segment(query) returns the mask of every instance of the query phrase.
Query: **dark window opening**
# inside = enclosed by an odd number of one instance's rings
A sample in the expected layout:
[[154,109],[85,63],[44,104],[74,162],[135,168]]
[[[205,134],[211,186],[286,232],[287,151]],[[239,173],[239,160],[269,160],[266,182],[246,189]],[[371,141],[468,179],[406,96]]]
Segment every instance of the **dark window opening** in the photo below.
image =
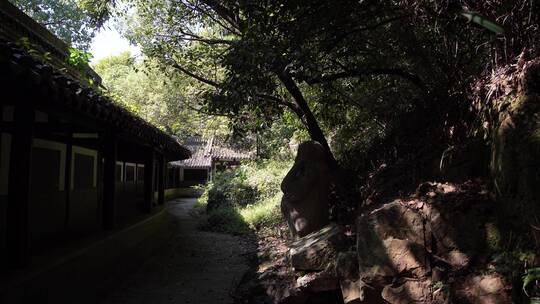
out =
[[135,182],[135,165],[127,165],[126,163],[125,170],[125,182],[127,183],[131,183]]
[[145,170],[144,166],[139,166],[141,165],[137,166],[137,181],[140,182],[144,182],[144,170]]
[[158,189],[159,172],[159,169],[157,163],[154,167],[154,177],[155,175],[154,181],[154,185],[153,185],[155,190],[157,191]]
[[74,153],[74,165],[73,188],[78,190],[89,189],[94,188],[94,157],[92,156],[78,153]]
[[122,173],[123,165],[121,164],[116,164],[115,167],[115,178],[116,182],[122,182]]
[[168,168],[167,170],[168,172],[167,185],[168,187],[166,188],[174,188],[176,185],[175,170],[176,172],[175,168]]

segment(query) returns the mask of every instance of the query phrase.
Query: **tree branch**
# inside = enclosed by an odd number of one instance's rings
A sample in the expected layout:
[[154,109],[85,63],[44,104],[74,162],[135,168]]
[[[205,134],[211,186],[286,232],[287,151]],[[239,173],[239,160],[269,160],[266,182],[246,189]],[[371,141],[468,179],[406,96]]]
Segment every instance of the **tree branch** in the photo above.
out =
[[41,23],[43,26],[58,25],[65,24],[63,23],[69,20],[66,18],[62,18],[58,20],[54,20],[49,22],[45,22]]
[[169,59],[165,59],[170,62],[171,66],[185,74],[201,82],[214,87],[218,88],[219,84],[216,82],[205,78],[201,76],[191,72],[184,67],[177,63],[174,59],[170,58]]
[[181,104],[189,109],[201,114],[211,116],[215,116],[226,117],[230,119],[231,119],[235,116],[227,115],[228,114],[215,113],[204,111],[202,109],[191,106],[188,102],[184,102],[182,98],[178,98],[180,104]]
[[395,16],[385,19],[373,24],[355,28],[343,33],[343,35],[339,36],[334,43],[336,44],[350,35],[355,33],[373,30],[385,25],[409,16],[410,15],[398,15],[400,16]]
[[207,38],[200,36],[196,34],[187,32],[180,29],[180,33],[188,37],[184,37],[180,39],[192,41],[198,41],[210,44],[224,44],[231,45],[233,42],[229,40],[213,38]]
[[236,28],[228,26],[211,13],[213,10],[212,8],[208,9],[204,9],[197,5],[192,4],[191,7],[195,10],[206,16],[231,33],[241,36],[241,34]]
[[240,19],[238,15],[233,12],[232,9],[225,6],[219,1],[213,0],[203,0],[201,1],[211,8],[216,14],[222,18],[234,28],[238,29],[242,34],[243,30],[243,24]]
[[301,120],[304,125],[306,124],[305,117],[304,113],[303,112],[299,106],[292,102],[284,100],[274,96],[263,94],[256,94],[256,97],[262,98],[263,99],[270,100],[280,105],[286,106],[287,107],[297,115]]
[[155,34],[155,36],[168,39],[178,39],[184,41],[195,41],[205,43],[210,45],[221,44],[231,45],[234,43],[233,42],[229,40],[210,38],[206,38],[192,34],[181,32],[182,36],[175,36],[163,34]]
[[300,109],[302,110],[305,119],[308,132],[312,140],[318,141],[323,147],[326,152],[330,167],[334,169],[339,167],[337,162],[331,150],[327,140],[314,115],[309,106],[309,105],[297,84],[288,72],[284,68],[276,73],[280,81],[291,95]]
[[319,84],[327,82],[330,82],[344,78],[350,78],[362,76],[385,75],[397,76],[407,80],[419,88],[424,91],[428,90],[426,86],[422,80],[418,76],[411,73],[405,70],[397,68],[369,68],[365,69],[348,70],[344,71],[333,74],[327,74],[305,81],[310,85]]

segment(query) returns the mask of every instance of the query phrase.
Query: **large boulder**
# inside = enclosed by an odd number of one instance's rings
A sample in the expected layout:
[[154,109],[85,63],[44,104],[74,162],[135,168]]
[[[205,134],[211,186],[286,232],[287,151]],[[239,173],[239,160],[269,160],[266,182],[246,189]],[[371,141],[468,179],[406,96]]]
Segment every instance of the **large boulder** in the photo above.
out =
[[285,177],[281,185],[283,196],[281,204],[282,213],[288,224],[291,235],[294,238],[301,237],[318,230],[325,226],[329,223],[329,197],[330,185],[329,170],[324,149],[321,144],[315,141],[308,141],[303,143],[299,146],[297,155],[293,166]]
[[509,290],[507,290],[508,285],[500,275],[496,274],[471,274],[463,279],[458,280],[453,284],[452,289],[455,293],[454,296],[457,302],[462,303],[462,302],[476,304],[501,304],[512,303],[512,302],[509,296]]
[[349,251],[347,252],[340,252],[337,258],[335,269],[335,274],[338,279],[344,303],[347,304],[358,303],[363,300],[362,283],[359,279],[358,272],[358,261],[356,252]]
[[490,252],[498,247],[500,232],[493,220],[494,201],[482,184],[470,182],[459,184],[424,183],[418,189],[416,194],[405,200],[395,200],[360,216],[357,223],[357,246],[360,286],[366,285],[375,290],[381,290],[380,295],[388,303],[447,303],[451,296],[465,303],[507,303],[508,298],[504,281],[498,275],[484,276],[466,276],[474,269],[488,269]]
[[337,258],[335,268],[335,273],[337,277],[341,280],[345,279],[350,280],[354,280],[358,279],[358,264],[357,253],[354,251],[349,251],[345,252],[340,252]]
[[362,284],[360,280],[353,280],[345,279],[340,281],[340,287],[343,299],[344,304],[348,304],[361,303],[364,299],[364,293],[362,289]]
[[330,291],[339,289],[339,283],[332,266],[330,263],[325,270],[317,272],[311,272],[306,274],[302,276],[297,279],[296,284],[297,288],[306,289],[315,293],[319,292]]
[[443,290],[445,286],[438,286],[429,280],[408,280],[400,284],[387,285],[382,292],[382,298],[387,302],[391,304],[412,304],[416,303],[444,304],[449,303],[449,299],[447,293]]
[[482,262],[490,249],[497,246],[496,237],[499,233],[497,227],[491,223],[494,204],[488,192],[483,188],[473,183],[466,183],[458,185],[435,183],[424,183],[419,187],[415,196],[407,200],[396,200],[359,217],[357,225],[357,249],[361,272],[372,272],[376,270],[381,275],[391,277],[398,274],[417,277],[421,277],[430,271],[433,263],[457,271],[467,268],[474,262]]
[[386,249],[389,260],[393,267],[393,269],[397,274],[406,275],[412,275],[416,277],[423,277],[428,271],[430,266],[426,252],[426,248],[421,245],[423,244],[416,243],[409,240],[397,239],[390,237],[383,241],[383,245]]
[[[448,266],[454,271],[460,271],[475,263],[480,264],[485,263],[490,250],[499,246],[497,243],[500,230],[493,222],[494,202],[488,191],[484,188],[473,183],[465,183],[458,185],[427,183],[430,189],[421,199],[425,201],[421,209],[422,214],[431,233],[431,237],[434,243],[433,250],[429,250],[438,264]],[[428,193],[435,193],[435,197],[430,197]]]
[[357,248],[360,276],[363,281],[369,284],[376,282],[381,283],[391,281],[392,277],[399,275],[414,275],[420,277],[425,276],[429,269],[429,264],[425,252],[431,248],[431,233],[430,228],[425,219],[419,211],[400,201],[394,201],[359,218],[357,225]]
[[314,271],[320,271],[324,270],[330,265],[334,265],[338,255],[338,253],[344,249],[346,239],[341,229],[335,225],[330,225],[301,238],[295,241],[290,245],[289,254],[288,256],[292,266],[295,270]]
[[[489,85],[505,93],[499,98],[482,103],[489,104],[491,113],[488,117],[492,117],[493,121],[489,121],[491,140],[491,160],[490,167],[498,199],[499,214],[503,215],[500,219],[511,225],[518,222],[512,229],[519,230],[530,238],[524,242],[534,242],[540,240],[540,231],[533,228],[540,226],[540,219],[537,215],[540,211],[540,192],[538,171],[540,167],[540,122],[538,118],[540,111],[540,57],[527,61],[523,53],[518,64],[510,68],[507,74],[496,77]],[[501,83],[501,79],[509,80]]]

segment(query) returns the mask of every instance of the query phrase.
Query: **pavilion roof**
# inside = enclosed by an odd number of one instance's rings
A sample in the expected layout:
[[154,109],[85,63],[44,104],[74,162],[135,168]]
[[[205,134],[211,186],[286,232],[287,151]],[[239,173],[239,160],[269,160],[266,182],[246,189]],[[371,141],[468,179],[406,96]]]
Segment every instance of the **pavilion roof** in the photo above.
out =
[[186,168],[209,168],[212,166],[212,162],[217,161],[238,161],[252,159],[252,153],[236,150],[219,143],[214,138],[206,139],[199,137],[190,137],[179,141],[192,152],[192,157],[188,159],[172,162],[171,165]]

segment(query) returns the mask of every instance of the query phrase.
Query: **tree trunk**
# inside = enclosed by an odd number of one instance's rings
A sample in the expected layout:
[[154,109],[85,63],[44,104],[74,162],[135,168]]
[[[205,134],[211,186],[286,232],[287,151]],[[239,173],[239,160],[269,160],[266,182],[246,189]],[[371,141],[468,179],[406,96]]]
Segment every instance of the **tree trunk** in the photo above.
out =
[[292,96],[298,106],[303,112],[308,131],[312,140],[319,142],[326,151],[328,166],[329,164],[332,183],[332,198],[334,211],[338,216],[345,216],[346,213],[344,208],[347,208],[355,205],[355,197],[352,191],[351,179],[347,178],[347,174],[338,164],[331,150],[324,134],[310,108],[302,93],[290,75],[285,71],[277,74],[281,82]]
[[337,170],[339,166],[331,150],[324,134],[310,108],[302,93],[290,75],[285,71],[278,73],[279,79],[294,99],[299,108],[302,110],[309,134],[312,140],[319,142],[322,145],[326,152],[328,162],[332,170]]

